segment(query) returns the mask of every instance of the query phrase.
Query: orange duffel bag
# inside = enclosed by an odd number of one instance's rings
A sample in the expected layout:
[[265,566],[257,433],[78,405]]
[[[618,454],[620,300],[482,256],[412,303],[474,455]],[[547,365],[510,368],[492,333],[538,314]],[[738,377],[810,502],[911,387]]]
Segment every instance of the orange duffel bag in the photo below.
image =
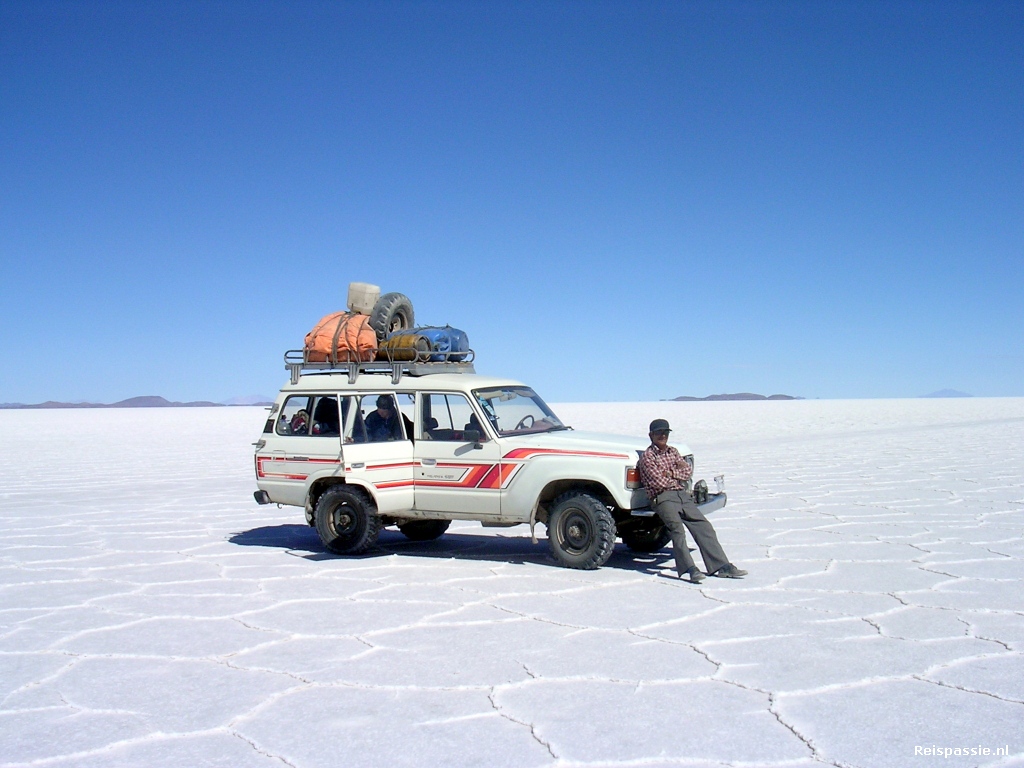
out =
[[369,315],[343,312],[336,312],[322,318],[306,336],[304,352],[306,362],[329,362],[333,364],[352,362],[367,362],[375,359],[378,344],[375,331],[369,326]]

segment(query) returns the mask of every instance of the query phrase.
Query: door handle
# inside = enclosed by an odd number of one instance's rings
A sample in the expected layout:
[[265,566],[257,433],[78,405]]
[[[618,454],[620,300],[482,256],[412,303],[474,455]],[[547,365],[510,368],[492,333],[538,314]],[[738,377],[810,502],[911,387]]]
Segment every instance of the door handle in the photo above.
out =
[[421,460],[421,464],[425,466],[435,466],[437,463],[437,459],[425,458]]
[[365,466],[365,462],[355,462],[350,465],[352,469],[360,469],[364,467]]

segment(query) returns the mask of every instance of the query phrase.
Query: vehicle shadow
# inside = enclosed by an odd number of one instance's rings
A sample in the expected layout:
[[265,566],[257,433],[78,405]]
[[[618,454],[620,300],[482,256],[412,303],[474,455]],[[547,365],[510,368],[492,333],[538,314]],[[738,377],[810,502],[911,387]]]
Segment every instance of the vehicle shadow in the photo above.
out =
[[[396,555],[419,558],[477,560],[492,562],[517,564],[530,563],[553,567],[561,567],[549,553],[546,539],[539,535],[537,544],[532,543],[530,536],[514,535],[476,534],[460,531],[448,532],[439,539],[423,542],[412,541],[396,530],[386,529],[382,531],[375,547],[359,556],[336,555],[325,549],[314,528],[300,524],[282,524],[273,526],[263,526],[233,534],[228,540],[235,545],[276,548],[310,561],[341,559],[365,560]],[[604,567],[658,574],[663,574],[667,562],[671,568],[672,558],[671,547],[652,553],[635,553],[619,541]]]

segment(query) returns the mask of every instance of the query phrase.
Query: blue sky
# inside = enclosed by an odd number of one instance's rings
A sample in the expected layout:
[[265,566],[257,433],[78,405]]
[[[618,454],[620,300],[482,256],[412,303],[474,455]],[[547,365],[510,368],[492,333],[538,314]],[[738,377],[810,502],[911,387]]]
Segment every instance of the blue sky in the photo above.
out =
[[479,372],[524,379],[551,401],[640,400],[740,391],[820,397],[910,397],[949,387],[981,396],[1024,396],[1024,3],[54,3],[10,1],[0,8],[0,402],[109,401],[149,393],[183,401],[275,392],[285,378],[281,358],[323,314],[343,308],[349,281],[371,282],[412,297],[420,323],[454,325],[468,331]]

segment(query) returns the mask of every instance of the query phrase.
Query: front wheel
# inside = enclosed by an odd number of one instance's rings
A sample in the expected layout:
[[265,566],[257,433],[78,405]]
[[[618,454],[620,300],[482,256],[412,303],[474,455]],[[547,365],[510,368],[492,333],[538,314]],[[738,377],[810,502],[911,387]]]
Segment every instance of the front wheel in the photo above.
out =
[[363,492],[344,485],[336,485],[324,492],[318,500],[314,514],[316,528],[321,540],[327,549],[337,554],[353,555],[363,553],[375,544],[381,527],[381,520],[373,503]]
[[576,491],[566,493],[556,499],[548,520],[548,536],[551,553],[563,567],[588,570],[597,569],[607,561],[613,550],[616,534],[615,522],[610,512],[600,500],[588,493]]

